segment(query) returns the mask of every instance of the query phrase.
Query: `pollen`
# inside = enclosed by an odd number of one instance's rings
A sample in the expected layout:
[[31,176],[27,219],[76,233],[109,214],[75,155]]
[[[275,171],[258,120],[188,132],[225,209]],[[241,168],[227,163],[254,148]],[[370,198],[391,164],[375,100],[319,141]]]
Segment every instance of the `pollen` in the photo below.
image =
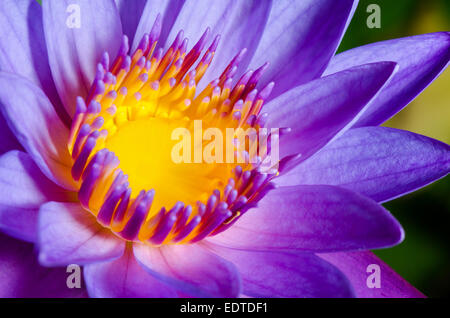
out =
[[[237,143],[233,140],[235,159],[231,162],[174,162],[172,152],[177,140],[173,140],[173,131],[180,127],[195,135],[195,122],[201,120],[203,128],[215,128],[224,133],[229,128],[246,130],[252,128],[261,133],[267,116],[261,110],[273,87],[273,82],[258,91],[256,86],[267,64],[254,71],[250,70],[237,77],[238,66],[245,53],[245,49],[238,53],[219,76],[201,91],[197,90],[198,85],[213,60],[221,36],[216,36],[207,46],[211,31],[207,29],[188,53],[188,41],[181,30],[167,51],[158,47],[158,40],[161,29],[161,19],[159,15],[150,32],[145,34],[134,52],[130,53],[127,36],[123,37],[117,57],[112,62],[106,52],[98,65],[95,78],[87,96],[77,98],[77,105],[67,146],[73,158],[72,177],[79,185],[78,197],[83,207],[94,215],[102,226],[110,228],[113,233],[127,241],[139,241],[153,245],[193,243],[226,230],[240,217],[271,187],[270,181],[278,171],[261,169],[261,163],[268,158],[267,152],[262,156],[251,151],[252,143]],[[193,151],[204,148],[207,142],[193,140],[192,146]]]

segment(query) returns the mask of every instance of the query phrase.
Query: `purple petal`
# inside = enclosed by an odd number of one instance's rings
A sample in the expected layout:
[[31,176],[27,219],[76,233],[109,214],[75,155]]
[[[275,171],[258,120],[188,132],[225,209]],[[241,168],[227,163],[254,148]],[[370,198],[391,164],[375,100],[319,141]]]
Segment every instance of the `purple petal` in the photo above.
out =
[[351,285],[343,274],[333,266],[311,253],[261,252],[239,250],[222,247],[212,244],[207,244],[212,251],[236,265],[242,278],[243,292],[246,296],[269,298],[275,297],[290,298],[319,297],[352,297],[353,293]]
[[68,123],[69,118],[62,105],[54,84],[49,65],[46,45],[44,35],[42,21],[42,8],[36,1],[32,0],[15,1],[13,0],[5,0],[0,2],[0,37],[4,45],[0,51],[0,70],[6,72],[18,74],[28,79],[42,89],[50,100],[61,117]]
[[83,209],[79,203],[66,203],[50,202],[41,206],[39,213],[39,244],[39,262],[45,266],[53,266],[73,264],[78,264],[83,265],[95,262],[115,259],[123,255],[126,242],[115,236],[109,229],[101,227],[94,216],[88,211]]
[[[377,257],[371,251],[365,251],[361,252],[341,253],[323,254],[319,254],[319,256],[337,267],[345,274],[350,281],[356,293],[357,297],[362,298],[422,298],[425,296],[412,286],[396,273],[387,265]],[[367,283],[370,275],[374,273],[375,265],[379,266],[380,280],[380,288],[369,288]]]
[[240,280],[239,275],[234,265],[210,252],[198,244],[188,245],[163,246],[159,248],[153,248],[146,245],[138,244],[134,244],[134,253],[138,261],[150,275],[164,282],[185,294],[196,297],[237,297],[240,292]]
[[215,2],[212,6],[209,0],[199,0],[186,2],[176,20],[169,37],[169,43],[175,38],[179,30],[183,28],[185,36],[189,39],[191,48],[209,26],[211,32],[208,41],[212,41],[213,37],[220,33],[221,38],[210,69],[206,73],[202,81],[204,85],[219,77],[235,55],[237,55],[242,49],[247,48],[247,52],[240,64],[239,72],[243,73],[248,65],[263,34],[272,4],[272,0],[246,0],[242,1],[228,0],[223,0]]
[[84,287],[79,289],[76,288],[72,289],[68,288],[66,283],[70,273],[66,273],[66,268],[45,268],[39,265],[37,258],[33,250],[34,248],[32,244],[22,242],[4,235],[0,233],[0,298],[26,298],[30,297],[34,298],[87,297]]
[[[23,150],[22,146],[20,144],[17,139],[14,135],[9,128],[7,123],[4,118],[2,113],[0,110],[0,155],[4,154],[4,153],[14,149]],[[3,107],[0,103],[0,108]]]
[[[0,51],[0,70],[2,71],[19,74],[31,80],[37,85],[46,89],[46,93],[50,96],[55,96],[59,98],[53,83],[49,67],[47,61],[47,56],[45,42],[43,39],[41,12],[41,7],[37,2],[32,0],[19,2],[11,0],[0,1],[0,37],[5,44]],[[16,149],[23,150],[16,138],[9,129],[2,114],[0,114],[0,155],[12,149]],[[31,18],[27,20],[27,16]]]
[[275,97],[294,87],[319,77],[325,69],[329,61],[334,54],[357,5],[357,1],[349,0],[336,1],[330,0],[313,0],[293,1],[273,1],[273,7],[270,14],[265,31],[250,65],[254,69],[267,62],[271,63],[270,67],[261,80],[262,87],[274,80],[276,84],[271,96]]
[[70,174],[70,168],[72,164],[72,159],[67,149],[67,143],[69,135],[69,130],[61,121],[54,110],[50,102],[41,89],[22,77],[12,74],[0,72],[0,102],[3,106],[1,110],[9,126],[24,148],[28,152],[44,174],[50,179],[59,185],[67,189],[72,190],[77,188]]
[[84,268],[84,274],[88,292],[90,297],[103,298],[173,298],[178,296],[175,290],[150,275],[139,265],[134,256],[131,248],[127,248],[122,257],[113,261],[86,265]]
[[7,234],[26,241],[36,242],[37,236],[37,219],[39,207],[44,203],[50,200],[61,201],[68,201],[73,200],[74,195],[59,187],[44,176],[28,154],[18,151],[11,151],[0,157],[0,229]]
[[167,38],[180,11],[184,4],[185,0],[160,0],[156,1],[147,1],[138,24],[134,38],[132,44],[132,51],[136,49],[144,34],[149,33],[153,26],[158,15],[161,14],[162,22],[162,27],[160,36],[158,42],[158,46],[164,47]]
[[[137,27],[142,15],[145,6],[147,2],[146,0],[115,0],[116,4],[120,17],[122,25],[123,34],[128,36],[130,43],[132,43]],[[152,3],[154,8],[155,4],[156,3]]]
[[324,184],[341,186],[369,197],[379,202],[388,201],[422,187],[448,174],[450,170],[450,147],[443,143],[424,136],[405,131],[384,127],[363,127],[350,130],[288,173],[276,179],[276,183],[283,186],[302,184]]
[[399,70],[388,84],[371,104],[355,125],[357,127],[379,125],[390,118],[404,107],[411,101],[437,77],[446,67],[450,59],[450,32],[440,32],[397,39],[375,43],[353,49],[339,54],[333,58],[324,74],[328,75],[356,65],[381,61],[396,61],[399,65]]
[[330,76],[321,78],[295,88],[268,103],[262,110],[269,113],[267,126],[280,128],[287,127],[292,130],[281,140],[280,149],[280,158],[300,153],[303,161],[322,147],[333,138],[335,138],[351,125],[367,104],[387,81],[395,70],[395,63],[386,62],[369,64],[343,71]]
[[[103,53],[107,51],[112,59],[115,58],[122,39],[122,29],[119,14],[113,0],[79,0],[75,5],[68,1],[44,1],[42,5],[45,37],[47,46],[50,66],[57,90],[66,109],[70,116],[74,115],[76,96],[85,97],[90,86],[95,76],[96,65],[100,60]],[[79,29],[72,19],[76,18],[79,11],[80,22]]]
[[400,225],[389,212],[372,200],[361,195],[342,188],[323,185],[306,186],[282,187],[271,191],[259,202],[257,207],[248,211],[229,229],[211,238],[211,242],[227,247],[257,250],[299,250],[317,252],[347,251],[352,250],[380,248],[398,244],[403,240],[404,234]]

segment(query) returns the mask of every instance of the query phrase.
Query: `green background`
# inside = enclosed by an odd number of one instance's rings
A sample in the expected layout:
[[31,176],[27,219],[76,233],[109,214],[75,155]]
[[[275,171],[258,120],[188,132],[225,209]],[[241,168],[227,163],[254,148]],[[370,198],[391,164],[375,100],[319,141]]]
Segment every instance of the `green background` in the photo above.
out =
[[[374,252],[406,279],[429,297],[446,297],[450,295],[450,242],[449,238],[450,212],[450,177],[447,176],[431,185],[383,205],[391,211],[404,227],[406,235],[404,243],[392,248]],[[339,50],[342,51],[365,44],[394,38],[439,31],[450,31],[450,0],[361,0]],[[409,130],[450,143],[450,70],[446,69],[440,77],[406,108],[384,125]],[[368,4],[379,4],[381,11],[381,29],[369,29],[366,25],[367,17],[371,14],[366,11]]]

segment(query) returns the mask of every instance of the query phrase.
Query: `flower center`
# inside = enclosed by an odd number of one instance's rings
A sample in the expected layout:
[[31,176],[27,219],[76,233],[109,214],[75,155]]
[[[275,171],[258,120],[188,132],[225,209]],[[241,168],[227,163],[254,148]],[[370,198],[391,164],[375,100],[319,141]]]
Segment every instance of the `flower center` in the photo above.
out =
[[105,53],[97,68],[97,73],[87,98],[77,97],[77,109],[72,125],[68,146],[73,158],[72,176],[80,185],[78,195],[81,205],[97,217],[98,222],[125,240],[146,242],[153,245],[195,242],[226,229],[269,189],[269,182],[275,172],[271,170],[262,173],[261,165],[269,158],[270,143],[261,141],[270,136],[264,129],[265,114],[260,114],[261,107],[273,88],[273,82],[258,92],[255,87],[266,65],[255,71],[248,71],[233,85],[233,77],[245,51],[241,51],[230,63],[220,76],[200,92],[196,92],[197,86],[212,61],[219,41],[217,36],[202,55],[209,33],[208,29],[187,54],[187,42],[181,31],[166,52],[156,46],[162,24],[158,16],[150,33],[144,36],[135,52],[128,56],[128,41],[125,35],[117,57],[110,66],[108,53]]

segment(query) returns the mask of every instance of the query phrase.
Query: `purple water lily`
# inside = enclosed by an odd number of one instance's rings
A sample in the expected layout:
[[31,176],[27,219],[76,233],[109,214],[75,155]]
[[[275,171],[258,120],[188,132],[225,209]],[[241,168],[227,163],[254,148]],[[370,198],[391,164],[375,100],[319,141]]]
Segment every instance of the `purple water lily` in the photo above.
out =
[[[399,223],[380,204],[424,186],[448,174],[450,167],[450,147],[443,143],[411,132],[378,126],[403,108],[445,69],[450,59],[450,32],[428,34],[371,44],[334,55],[358,3],[350,0],[259,1],[137,1],[113,0],[43,1],[42,7],[34,0],[0,1],[0,101],[1,105],[0,214],[0,248],[0,297],[209,297],[420,297],[424,296],[369,251],[399,244],[405,235]],[[187,125],[196,118],[221,127],[281,128],[278,170],[261,171],[257,164],[177,166],[167,160],[164,139],[172,126]],[[83,265],[84,289],[68,289],[64,265]],[[367,287],[368,265],[381,266],[382,288]],[[80,20],[68,24],[68,18],[78,13]]]

